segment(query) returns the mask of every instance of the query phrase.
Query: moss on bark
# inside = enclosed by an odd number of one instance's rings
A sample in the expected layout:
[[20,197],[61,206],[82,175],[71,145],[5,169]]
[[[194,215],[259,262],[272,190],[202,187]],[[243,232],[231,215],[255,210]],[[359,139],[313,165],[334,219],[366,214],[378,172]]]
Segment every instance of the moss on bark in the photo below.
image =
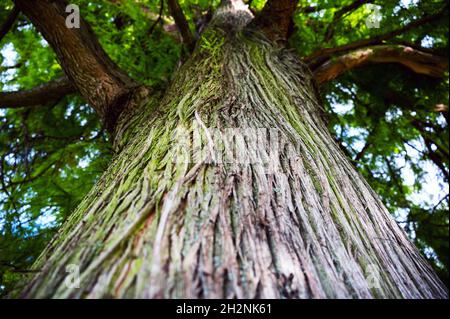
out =
[[[71,216],[34,266],[40,272],[23,292],[23,297],[92,298],[109,297],[170,298],[370,298],[375,297],[422,298],[447,297],[447,291],[427,263],[393,220],[381,202],[335,144],[320,116],[321,112],[309,71],[291,52],[274,46],[255,31],[228,32],[213,23],[199,43],[193,55],[177,73],[170,88],[161,99],[146,101],[140,108],[123,115],[117,127],[117,154],[107,171]],[[68,288],[66,267],[71,263],[80,268],[80,288]],[[230,133],[232,128],[249,129],[250,134]],[[251,133],[262,129],[271,129],[259,135]],[[185,161],[187,153],[194,156]]]

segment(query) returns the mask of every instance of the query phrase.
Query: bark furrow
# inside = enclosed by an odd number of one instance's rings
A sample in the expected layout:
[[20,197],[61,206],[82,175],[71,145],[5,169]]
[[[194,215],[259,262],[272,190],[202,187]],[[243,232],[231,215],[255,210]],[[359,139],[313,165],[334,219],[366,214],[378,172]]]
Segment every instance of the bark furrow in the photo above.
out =
[[[123,297],[154,298],[447,298],[446,289],[367,184],[334,143],[322,119],[310,72],[291,52],[273,46],[257,33],[241,32],[231,35],[213,27],[205,31],[189,61],[180,69],[171,87],[156,107],[157,101],[148,102],[126,122],[134,129],[121,129],[122,149],[103,176],[61,229],[58,235],[34,265],[41,271],[23,292],[24,297],[88,298]],[[72,263],[80,267],[80,288],[68,288],[66,266]]]

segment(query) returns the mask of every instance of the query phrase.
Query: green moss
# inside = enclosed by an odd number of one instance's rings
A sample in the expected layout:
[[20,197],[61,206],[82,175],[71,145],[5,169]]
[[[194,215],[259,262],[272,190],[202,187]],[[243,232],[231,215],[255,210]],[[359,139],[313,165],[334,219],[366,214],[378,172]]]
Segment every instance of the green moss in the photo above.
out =
[[219,55],[222,48],[224,44],[225,40],[223,32],[219,29],[213,28],[208,28],[202,35],[199,41],[200,52],[206,52],[211,55],[215,56]]

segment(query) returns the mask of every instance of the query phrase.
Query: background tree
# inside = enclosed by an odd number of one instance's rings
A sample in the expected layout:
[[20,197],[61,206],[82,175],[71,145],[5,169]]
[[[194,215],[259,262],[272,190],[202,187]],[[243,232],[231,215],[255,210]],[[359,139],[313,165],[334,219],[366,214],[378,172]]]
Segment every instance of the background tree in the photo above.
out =
[[[5,294],[24,273],[43,271],[31,265],[58,228],[68,217],[110,163],[120,163],[120,151],[134,137],[125,124],[131,118],[116,122],[132,109],[143,101],[162,112],[167,112],[163,107],[187,95],[187,69],[196,77],[210,79],[206,88],[212,91],[224,79],[220,65],[227,60],[222,55],[224,37],[216,34],[208,23],[217,11],[219,1],[136,1],[132,0],[88,2],[78,1],[84,19],[80,30],[64,28],[64,2],[33,1],[2,2],[0,33],[3,60],[1,66],[2,90],[0,94],[1,186],[0,286]],[[256,19],[249,25],[281,48],[286,45],[309,66],[320,89],[326,109],[328,127],[343,150],[382,199],[388,208],[445,281],[448,277],[448,120],[448,2],[310,1],[251,1],[250,8]],[[353,294],[336,279],[330,291],[323,287],[326,280],[318,280],[320,287],[309,291],[296,291],[298,276],[290,277],[288,272],[278,271],[278,296],[335,296]],[[130,269],[133,264],[117,259],[112,273],[115,290],[105,292],[116,297],[131,294],[126,288],[137,285]],[[380,28],[368,28],[365,20],[375,12],[370,4],[378,6],[381,17]],[[204,114],[194,114],[187,109],[178,109],[177,116],[185,120],[195,118],[205,119]],[[399,296],[406,293],[391,288],[388,279],[379,295]],[[325,270],[347,277],[346,266],[335,265]],[[252,60],[271,51],[262,45],[250,53]],[[239,295],[234,285],[224,283],[226,296]],[[45,296],[56,292],[56,287],[44,280]],[[434,190],[434,198],[423,197],[423,185]],[[154,113],[143,112],[139,119],[153,121]],[[223,97],[218,92],[207,94],[213,102]],[[378,295],[361,289],[352,296]],[[100,253],[111,252],[98,247],[85,254]],[[208,280],[199,275],[200,287],[208,287]],[[365,286],[352,276],[351,287]],[[274,90],[273,95],[261,104],[280,99]],[[428,287],[422,296],[439,295]],[[174,86],[178,85],[182,96],[174,96]],[[286,65],[301,66],[300,62],[285,61]],[[199,288],[196,292],[199,296],[209,296]],[[118,202],[113,210],[118,209],[123,198],[115,198]],[[239,7],[246,17],[251,14],[243,7]],[[158,292],[166,296],[179,290],[173,288],[172,292]],[[96,262],[85,265],[89,271]],[[248,289],[241,294],[253,296]],[[256,288],[256,296],[265,294]],[[194,62],[200,63],[197,69],[192,66]],[[83,213],[83,204],[76,210]],[[92,191],[84,203],[93,197]],[[104,177],[99,183],[108,184]],[[148,296],[159,296],[154,291]]]

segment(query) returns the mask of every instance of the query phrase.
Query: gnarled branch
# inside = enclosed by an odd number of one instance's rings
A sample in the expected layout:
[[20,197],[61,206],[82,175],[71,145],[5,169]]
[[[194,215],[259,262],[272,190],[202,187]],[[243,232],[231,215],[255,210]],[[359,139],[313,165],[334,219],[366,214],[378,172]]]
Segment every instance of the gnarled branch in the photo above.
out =
[[28,90],[9,92],[0,92],[0,108],[14,108],[27,107],[46,104],[57,101],[66,95],[76,92],[76,89],[70,80],[65,76]]
[[67,76],[73,83],[80,93],[97,112],[104,121],[108,128],[112,128],[124,106],[120,101],[139,85],[132,79],[112,61],[102,48],[91,28],[81,17],[79,28],[66,25],[66,20],[69,14],[66,10],[68,3],[64,0],[14,0],[16,5],[29,19],[41,33],[55,52],[60,63]]
[[182,37],[184,43],[188,49],[192,51],[195,45],[195,39],[189,27],[189,25],[183,12],[177,0],[167,0],[170,13],[174,19],[178,29]]
[[417,73],[435,77],[441,77],[448,68],[448,62],[446,58],[419,51],[410,47],[399,45],[377,45],[353,51],[344,55],[329,60],[314,70],[314,77],[319,85],[332,80],[347,71],[368,63],[398,63],[407,67]]
[[296,0],[268,0],[260,14],[256,18],[253,25],[263,31],[269,39],[276,41],[279,40],[286,40],[292,28],[292,16],[296,10],[298,1]]

